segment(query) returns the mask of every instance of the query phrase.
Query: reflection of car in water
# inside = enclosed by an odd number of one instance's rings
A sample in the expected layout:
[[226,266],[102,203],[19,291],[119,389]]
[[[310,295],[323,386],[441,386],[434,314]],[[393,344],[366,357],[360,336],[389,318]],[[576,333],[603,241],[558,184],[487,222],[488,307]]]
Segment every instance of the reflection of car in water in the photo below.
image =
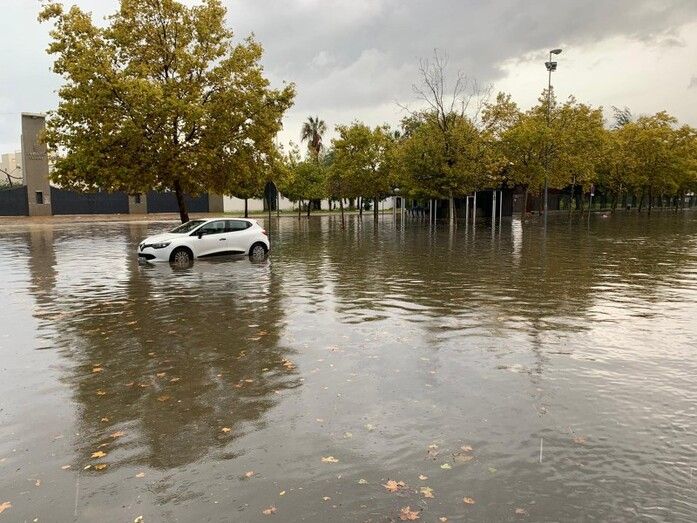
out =
[[266,232],[255,220],[238,218],[213,218],[209,219],[196,219],[185,223],[168,232],[149,237],[142,241],[138,247],[138,259],[153,262],[162,261],[183,264],[191,263],[195,259],[224,255],[239,254],[247,254],[251,257],[257,259],[265,257],[269,250],[270,246]]

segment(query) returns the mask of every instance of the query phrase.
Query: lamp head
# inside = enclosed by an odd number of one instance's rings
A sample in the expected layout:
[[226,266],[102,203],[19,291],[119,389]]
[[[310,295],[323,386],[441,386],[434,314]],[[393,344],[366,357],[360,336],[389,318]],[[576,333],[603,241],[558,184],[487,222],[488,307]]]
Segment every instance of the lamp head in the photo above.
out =
[[555,48],[557,49],[552,49],[550,52],[550,54],[558,55],[559,54],[563,51],[562,50],[561,48]]

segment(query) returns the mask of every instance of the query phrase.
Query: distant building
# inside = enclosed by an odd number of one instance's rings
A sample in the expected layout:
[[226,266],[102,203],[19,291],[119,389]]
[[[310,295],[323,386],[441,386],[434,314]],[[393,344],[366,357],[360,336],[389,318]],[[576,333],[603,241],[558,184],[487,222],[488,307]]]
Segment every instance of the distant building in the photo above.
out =
[[0,154],[0,168],[12,174],[18,167],[21,168],[21,160],[22,156],[21,151],[15,151],[15,152]]

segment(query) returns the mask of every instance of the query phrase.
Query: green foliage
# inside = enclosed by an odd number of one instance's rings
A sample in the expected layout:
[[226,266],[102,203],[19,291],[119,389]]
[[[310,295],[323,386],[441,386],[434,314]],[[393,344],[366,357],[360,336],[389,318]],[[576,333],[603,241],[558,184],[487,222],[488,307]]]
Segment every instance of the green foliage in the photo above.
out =
[[382,198],[391,193],[393,180],[390,175],[390,156],[393,143],[393,135],[387,127],[377,127],[373,129],[361,123],[355,123],[348,126],[338,126],[337,131],[340,136],[332,141],[332,148],[331,167],[329,171],[329,183],[331,195],[338,198],[354,198],[359,197]]
[[225,25],[225,9],[219,0],[203,0],[192,8],[177,0],[121,0],[119,10],[109,18],[106,27],[95,26],[88,14],[75,7],[66,10],[58,3],[46,3],[39,20],[54,22],[48,53],[55,55],[54,70],[66,80],[59,91],[60,105],[47,122],[46,142],[61,154],[52,173],[53,181],[65,187],[87,190],[96,188],[140,192],[153,189],[195,194],[209,191],[244,196],[258,195],[278,159],[274,143],[284,112],[293,104],[294,88],[291,84],[279,90],[271,89],[261,67],[262,46],[251,37],[236,45],[232,43],[233,34]]

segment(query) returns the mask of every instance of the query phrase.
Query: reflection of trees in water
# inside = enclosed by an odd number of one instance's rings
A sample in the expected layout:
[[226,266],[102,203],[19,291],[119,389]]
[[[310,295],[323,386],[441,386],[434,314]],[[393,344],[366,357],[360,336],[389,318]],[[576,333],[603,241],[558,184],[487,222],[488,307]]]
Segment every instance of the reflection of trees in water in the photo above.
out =
[[[388,309],[403,304],[409,314],[420,319],[432,317],[433,329],[439,329],[444,325],[460,326],[480,322],[488,328],[510,325],[527,329],[532,333],[555,329],[572,333],[587,328],[592,306],[616,292],[638,293],[639,298],[650,299],[659,281],[670,284],[685,266],[694,247],[686,240],[686,229],[696,229],[695,222],[685,218],[648,223],[646,218],[616,217],[607,222],[598,222],[589,234],[583,223],[551,227],[546,242],[539,227],[525,225],[514,237],[509,222],[504,222],[504,230],[493,241],[488,234],[479,234],[474,242],[466,236],[463,229],[458,230],[450,251],[450,231],[441,229],[433,232],[423,227],[409,227],[403,232],[384,226],[376,236],[364,229],[359,241],[348,233],[329,243],[303,246],[305,256],[329,258],[332,271],[324,277],[334,281],[338,310],[346,322],[373,317],[384,317]],[[618,292],[617,283],[629,285]],[[648,277],[642,281],[637,278],[642,274]],[[642,240],[648,233],[650,240]]]
[[[284,315],[278,279],[267,265],[252,265],[248,259],[218,263],[199,263],[187,271],[174,271],[168,266],[142,268],[134,260],[112,259],[114,265],[128,264],[128,278],[108,286],[110,274],[102,272],[98,286],[69,288],[70,296],[53,292],[64,268],[49,261],[56,259],[54,244],[32,234],[30,259],[47,260],[30,266],[41,317],[56,330],[54,343],[69,357],[71,370],[65,380],[73,390],[81,421],[79,453],[86,462],[101,444],[108,443],[102,450],[110,453],[104,460],[111,463],[141,463],[161,469],[190,463],[250,429],[250,423],[261,423],[262,415],[276,403],[276,391],[300,385],[294,371],[282,365],[287,351],[279,344]],[[144,232],[139,226],[130,226],[125,238],[110,238],[108,242],[126,242],[127,252],[132,253]],[[45,274],[52,274],[53,284],[44,285]],[[121,438],[110,438],[115,432],[126,432]]]

